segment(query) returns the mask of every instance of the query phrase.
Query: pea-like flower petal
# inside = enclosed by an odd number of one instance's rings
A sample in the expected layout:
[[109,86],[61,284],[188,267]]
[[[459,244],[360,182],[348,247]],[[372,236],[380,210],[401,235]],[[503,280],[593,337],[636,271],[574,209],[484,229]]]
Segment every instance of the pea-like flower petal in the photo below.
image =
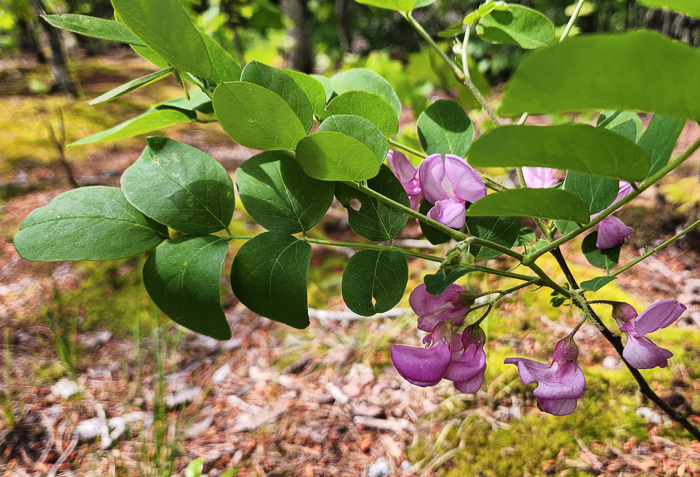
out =
[[445,291],[438,295],[433,295],[427,292],[425,284],[421,284],[412,291],[409,299],[409,303],[414,312],[418,315],[418,329],[425,331],[431,332],[438,323],[448,320],[456,318],[467,313],[470,307],[462,304],[459,299],[464,290],[460,285],[453,284],[449,285]]
[[412,209],[417,210],[422,200],[422,191],[419,176],[419,170],[411,164],[407,157],[401,152],[393,150],[389,150],[387,157],[387,161],[392,170],[401,183],[409,198]]
[[556,176],[556,172],[554,169],[538,167],[522,167],[523,173],[525,181],[525,185],[530,188],[550,188],[557,184],[559,181]]
[[441,380],[451,361],[452,355],[448,346],[443,341],[439,341],[434,346],[427,348],[421,348],[398,345],[392,346],[391,351],[391,356],[393,363],[400,375],[413,384],[424,387],[436,384]]
[[666,349],[659,347],[646,337],[635,333],[627,333],[628,340],[623,352],[623,358],[633,367],[637,369],[650,369],[656,367],[666,367],[668,363],[668,359],[672,357],[673,353]]
[[601,221],[598,225],[598,231],[596,243],[596,247],[599,249],[609,249],[625,242],[635,230],[631,227],[627,226],[619,219],[611,215]]
[[578,348],[570,337],[566,337],[555,345],[553,360],[549,366],[526,358],[507,358],[504,363],[517,365],[521,381],[526,385],[537,380],[539,384],[534,392],[538,407],[541,411],[556,415],[565,415],[570,414],[575,410],[578,398],[582,396],[585,389],[585,377],[577,364]]

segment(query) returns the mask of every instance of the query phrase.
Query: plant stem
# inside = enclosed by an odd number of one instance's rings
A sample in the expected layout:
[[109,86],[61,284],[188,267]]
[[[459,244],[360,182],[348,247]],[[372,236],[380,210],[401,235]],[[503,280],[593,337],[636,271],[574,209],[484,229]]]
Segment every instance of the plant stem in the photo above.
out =
[[699,226],[700,226],[700,219],[699,219],[683,230],[663,243],[653,249],[648,251],[611,274],[612,276],[616,276],[624,272],[635,265],[648,257],[653,254],[661,250],[672,243]]
[[446,226],[422,214],[379,193],[370,188],[353,181],[343,181],[342,183],[351,187],[394,208],[431,226],[450,236],[452,238],[457,241],[461,241],[468,237],[466,235],[456,230]]
[[427,32],[413,17],[411,12],[401,13],[407,21],[416,29],[419,34],[448,66],[455,77],[459,82],[468,88],[487,113],[495,126],[501,125],[493,110],[478,89],[471,80],[445,53],[435,42]]
[[553,250],[601,222],[604,218],[613,213],[622,206],[635,198],[644,191],[653,185],[684,162],[696,151],[700,148],[700,137],[682,154],[677,158],[669,163],[653,175],[649,177],[640,185],[638,190],[634,190],[629,194],[623,198],[609,206],[594,219],[584,225],[552,242],[546,246],[532,254],[526,256],[526,263],[533,261],[544,254]]
[[405,255],[411,256],[434,262],[440,263],[444,260],[443,258],[409,250],[403,248],[390,245],[371,244],[367,243],[343,242],[339,242],[320,239],[314,239],[305,237],[300,239],[308,243],[321,245],[341,247],[382,251],[394,251],[399,252]]
[[527,287],[541,283],[541,278],[532,278],[525,283],[523,283],[505,290],[502,290],[497,297],[485,303],[471,307],[470,311],[482,308],[488,306],[492,306],[498,301],[507,295],[514,292]]
[[[700,443],[700,431],[688,421],[686,417],[672,408],[655,393],[638,370],[634,368],[624,359],[623,354],[624,347],[620,336],[610,331],[592,309],[588,308],[590,318],[596,325],[601,333],[605,338],[614,348],[638,384],[640,392],[653,402],[670,417],[681,425]],[[566,262],[559,248],[555,248],[551,252],[567,277],[569,281],[570,286],[575,290],[579,288],[577,283]],[[575,303],[586,312],[585,298],[574,291],[569,294],[576,297]],[[577,302],[580,298],[581,302]]]
[[399,149],[405,150],[404,151],[422,158],[426,158],[427,154],[400,143],[390,138],[388,140],[389,145]]
[[564,40],[568,35],[573,27],[576,21],[585,2],[585,0],[578,0],[577,4],[559,40],[560,42]]

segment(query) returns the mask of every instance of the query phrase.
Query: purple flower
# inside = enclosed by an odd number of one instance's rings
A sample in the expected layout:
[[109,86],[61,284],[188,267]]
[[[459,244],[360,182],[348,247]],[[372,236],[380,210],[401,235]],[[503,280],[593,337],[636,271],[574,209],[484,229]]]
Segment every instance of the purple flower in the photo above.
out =
[[616,320],[621,331],[627,333],[628,341],[623,352],[623,358],[633,367],[637,369],[650,369],[656,367],[666,367],[668,359],[673,356],[673,353],[654,344],[646,335],[668,326],[677,320],[686,310],[686,306],[674,300],[664,300],[654,304],[638,315],[635,309],[627,303],[617,303],[613,305],[613,316]]
[[461,157],[450,154],[443,156],[439,154],[432,154],[424,160],[419,169],[419,178],[423,194],[428,201],[435,206],[429,210],[427,216],[449,227],[459,229],[465,224],[466,201],[472,203],[486,195],[486,188],[477,172]]
[[[596,243],[597,249],[609,249],[626,242],[634,231],[632,227],[627,226],[619,219],[610,214],[598,224],[598,233]],[[617,202],[626,196],[632,191],[632,187],[630,183],[623,181],[619,181],[619,190],[614,202]],[[591,219],[595,219],[601,212],[591,215]]]
[[485,342],[485,335],[482,329],[478,325],[474,324],[466,327],[463,334],[455,334],[451,345],[452,359],[443,377],[454,382],[455,387],[460,391],[466,393],[475,393],[480,389],[484,379],[484,374],[486,367],[486,359],[483,347]]
[[414,312],[418,315],[418,329],[424,331],[431,332],[438,323],[448,320],[456,318],[467,313],[473,303],[472,293],[467,292],[461,287],[455,284],[449,285],[446,290],[436,296],[427,292],[425,284],[421,284],[412,291],[409,298],[409,303]]
[[507,358],[503,363],[517,365],[521,381],[526,385],[536,380],[540,383],[534,392],[538,408],[542,411],[559,416],[571,414],[577,406],[577,401],[582,395],[585,389],[585,378],[577,363],[579,351],[571,336],[567,336],[556,344],[552,363],[549,365],[524,358]]
[[398,345],[392,346],[391,351],[392,362],[401,376],[412,384],[424,387],[436,384],[441,380],[452,359],[452,354],[450,350],[450,346],[453,339],[451,327],[445,323],[439,323],[429,336],[426,348],[421,348]]
[[478,325],[471,325],[466,328],[463,334],[453,334],[451,326],[445,323],[439,323],[432,332],[425,337],[426,348],[411,347],[400,345],[392,346],[391,351],[392,360],[399,374],[413,384],[424,387],[437,384],[443,377],[454,382],[455,387],[459,390],[466,393],[476,393],[482,385],[486,366],[485,354],[483,350],[485,335]]
[[407,157],[401,152],[393,150],[389,150],[387,156],[387,161],[392,170],[403,186],[409,198],[411,208],[417,211],[422,199],[422,191],[419,179],[419,170],[411,164]]
[[609,249],[626,242],[634,231],[632,227],[627,226],[619,219],[610,214],[602,220],[598,225],[598,231],[596,243],[596,247],[599,249]]
[[537,167],[522,167],[523,174],[525,181],[525,185],[530,188],[549,188],[561,181],[556,176],[556,172],[554,169]]

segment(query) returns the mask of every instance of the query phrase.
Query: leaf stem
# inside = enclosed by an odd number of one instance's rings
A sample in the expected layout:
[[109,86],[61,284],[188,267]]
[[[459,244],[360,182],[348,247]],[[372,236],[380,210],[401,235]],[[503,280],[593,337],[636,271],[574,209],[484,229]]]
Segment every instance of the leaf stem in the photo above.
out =
[[404,248],[398,247],[391,245],[385,245],[365,243],[347,242],[339,242],[305,237],[300,239],[308,243],[322,245],[340,247],[375,250],[380,251],[396,251],[406,255],[415,257],[434,262],[441,263],[443,258],[409,250]]
[[568,35],[573,27],[577,19],[586,0],[578,0],[574,10],[559,40],[560,42],[564,40]]
[[422,158],[426,158],[427,154],[400,143],[390,138],[388,140],[389,145],[399,149],[405,150],[404,151]]
[[342,183],[351,187],[394,208],[435,228],[448,235],[456,241],[461,241],[468,237],[466,235],[456,230],[446,226],[422,214],[379,193],[368,187],[353,181],[343,181]]
[[616,276],[624,272],[635,265],[648,257],[653,254],[661,250],[691,231],[699,226],[700,226],[700,219],[681,231],[669,239],[653,249],[648,251],[611,274],[612,276]]

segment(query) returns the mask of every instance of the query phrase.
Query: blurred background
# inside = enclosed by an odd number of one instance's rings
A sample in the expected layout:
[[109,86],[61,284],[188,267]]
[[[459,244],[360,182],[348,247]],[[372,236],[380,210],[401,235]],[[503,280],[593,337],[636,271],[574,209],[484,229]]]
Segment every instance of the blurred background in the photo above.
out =
[[[520,294],[505,300],[486,322],[488,367],[481,393],[461,395],[447,382],[425,390],[406,383],[395,373],[389,357],[390,345],[420,343],[406,296],[392,316],[359,320],[345,309],[340,294],[341,273],[352,250],[314,248],[308,290],[313,325],[297,332],[252,314],[232,296],[226,273],[222,279],[222,300],[235,338],[220,343],[176,327],[149,301],[140,279],[144,257],[111,262],[29,263],[17,257],[11,242],[25,215],[68,189],[88,185],[118,186],[121,173],[138,157],[145,144],[143,136],[67,148],[68,144],[132,118],[157,103],[182,96],[182,89],[172,77],[93,108],[86,101],[130,80],[158,69],[128,47],[54,29],[38,18],[41,13],[77,13],[113,19],[110,0],[0,0],[0,473],[13,476],[44,475],[229,475],[408,475],[688,475],[700,473],[700,446],[638,394],[635,385],[608,344],[587,324],[578,335],[588,388],[575,414],[561,419],[537,412],[531,389],[520,384],[515,367],[501,364],[506,356],[528,356],[546,362],[556,341],[579,320],[569,307],[551,308],[548,293]],[[398,141],[420,149],[414,120],[434,99],[449,98],[461,102],[474,122],[488,129],[488,117],[399,14],[342,0],[180,0],[198,26],[213,36],[242,64],[254,59],[270,65],[326,75],[351,67],[367,67],[389,80],[404,105]],[[658,332],[656,342],[676,353],[670,367],[643,373],[668,403],[700,423],[700,234],[694,232],[606,287],[606,299],[628,301],[640,310],[659,299],[676,298],[690,307],[678,326]],[[657,245],[697,218],[700,198],[697,157],[618,214],[637,231],[622,252],[621,264],[633,259],[640,248]],[[666,11],[646,9],[632,0],[588,0],[572,34],[652,29],[696,47],[700,44],[700,21]],[[503,85],[525,53],[515,46],[486,44],[473,35],[469,45],[471,77],[490,101],[497,105]],[[192,123],[158,132],[205,150],[234,174],[237,166],[256,152],[235,145],[216,124]],[[447,52],[454,41],[437,35],[481,3],[471,0],[442,0],[414,14]],[[315,237],[353,241],[343,208],[335,205],[313,233]],[[542,11],[562,30],[574,5],[568,0],[526,0],[522,4]],[[475,292],[509,287],[508,281],[470,273],[464,281]],[[580,281],[595,277],[574,243],[566,252]],[[245,235],[260,231],[238,203],[231,230]],[[412,261],[409,291],[436,268]],[[688,124],[675,149],[681,153],[700,133],[698,124]],[[421,248],[419,227],[411,221],[398,240]],[[488,265],[506,269],[509,262],[499,257]],[[568,117],[532,118],[540,124]],[[555,264],[543,257],[543,268],[554,271]],[[582,114],[579,121],[595,121],[595,114]]]

